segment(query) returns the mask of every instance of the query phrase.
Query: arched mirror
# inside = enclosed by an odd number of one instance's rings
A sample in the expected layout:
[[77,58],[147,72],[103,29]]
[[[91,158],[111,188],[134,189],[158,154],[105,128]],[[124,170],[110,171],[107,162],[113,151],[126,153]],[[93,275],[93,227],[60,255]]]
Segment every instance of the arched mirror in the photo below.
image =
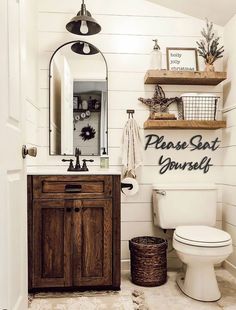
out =
[[108,86],[107,65],[106,61],[102,53],[93,45],[84,41],[71,41],[60,46],[52,55],[49,66],[49,99],[50,103],[49,108],[50,119],[49,130],[49,143],[50,155],[71,155],[75,154],[75,148],[79,148],[82,155],[100,155],[103,149],[107,150],[107,117],[108,101],[107,90]]

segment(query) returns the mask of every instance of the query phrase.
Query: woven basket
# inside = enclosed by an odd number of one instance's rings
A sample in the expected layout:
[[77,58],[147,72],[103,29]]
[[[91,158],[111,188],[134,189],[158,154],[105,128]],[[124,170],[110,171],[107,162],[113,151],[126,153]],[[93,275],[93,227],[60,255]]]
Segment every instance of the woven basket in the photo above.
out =
[[168,244],[166,240],[160,238],[145,236],[143,237],[138,237],[134,238],[129,241],[129,246],[131,257],[131,272],[132,282],[135,284],[148,287],[155,286],[159,286],[163,284],[167,281],[167,262],[166,251]]

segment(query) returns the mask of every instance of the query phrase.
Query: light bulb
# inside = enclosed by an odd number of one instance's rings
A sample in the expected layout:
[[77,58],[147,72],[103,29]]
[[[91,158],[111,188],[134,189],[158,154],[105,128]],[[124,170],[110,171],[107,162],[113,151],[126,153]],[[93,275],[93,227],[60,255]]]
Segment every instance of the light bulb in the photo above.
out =
[[87,34],[89,30],[87,24],[87,22],[86,21],[82,21],[81,24],[80,28],[80,32],[83,34]]
[[86,43],[84,43],[84,45],[83,50],[84,54],[89,54],[90,52],[90,48],[88,44]]

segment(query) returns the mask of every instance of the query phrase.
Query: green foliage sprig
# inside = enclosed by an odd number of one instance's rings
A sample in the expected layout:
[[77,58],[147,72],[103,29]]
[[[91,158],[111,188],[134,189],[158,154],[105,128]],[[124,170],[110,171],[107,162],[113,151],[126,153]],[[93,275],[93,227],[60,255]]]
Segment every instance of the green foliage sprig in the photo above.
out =
[[203,28],[202,32],[201,30],[201,33],[204,39],[200,40],[200,42],[197,41],[199,55],[205,59],[205,63],[208,64],[212,65],[216,60],[223,57],[224,48],[223,46],[219,47],[219,41],[220,37],[216,37],[216,36],[213,29],[213,23],[206,20],[206,29]]

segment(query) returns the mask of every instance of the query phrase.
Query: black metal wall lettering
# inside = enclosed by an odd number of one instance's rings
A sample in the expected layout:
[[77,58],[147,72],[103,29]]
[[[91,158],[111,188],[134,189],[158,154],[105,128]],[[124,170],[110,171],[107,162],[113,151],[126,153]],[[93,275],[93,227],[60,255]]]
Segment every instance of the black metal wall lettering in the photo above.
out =
[[190,140],[190,145],[192,146],[191,151],[197,150],[201,150],[210,149],[213,151],[215,151],[220,146],[220,142],[221,142],[218,137],[213,140],[214,141],[208,142],[202,142],[202,138],[203,139],[201,135],[195,135],[197,136],[193,136]]
[[169,157],[168,157],[164,159],[162,154],[159,160],[159,165],[161,165],[160,174],[163,174],[169,170],[169,171],[174,170],[190,170],[188,171],[195,170],[203,170],[203,172],[204,174],[208,172],[210,167],[214,165],[209,162],[211,162],[211,158],[209,158],[206,156],[199,162],[187,162],[181,163],[174,161]]
[[[190,138],[189,141],[180,141],[174,142],[170,141],[166,141],[164,135],[160,136],[155,134],[150,134],[145,136],[146,140],[145,149],[146,150],[151,147],[157,150],[167,150],[171,149],[180,150],[184,150],[188,148],[192,151],[203,150],[207,150],[216,151],[219,147],[221,142],[218,137],[211,141],[204,141],[202,135],[196,135]],[[192,161],[186,161],[182,163],[174,161],[171,157],[164,158],[163,154],[159,159],[158,163],[161,167],[159,173],[162,174],[166,173],[167,171],[176,170],[182,170],[182,171],[186,170],[191,171],[197,170],[201,170],[205,175],[213,165],[209,156],[205,156],[199,161],[194,162]]]

